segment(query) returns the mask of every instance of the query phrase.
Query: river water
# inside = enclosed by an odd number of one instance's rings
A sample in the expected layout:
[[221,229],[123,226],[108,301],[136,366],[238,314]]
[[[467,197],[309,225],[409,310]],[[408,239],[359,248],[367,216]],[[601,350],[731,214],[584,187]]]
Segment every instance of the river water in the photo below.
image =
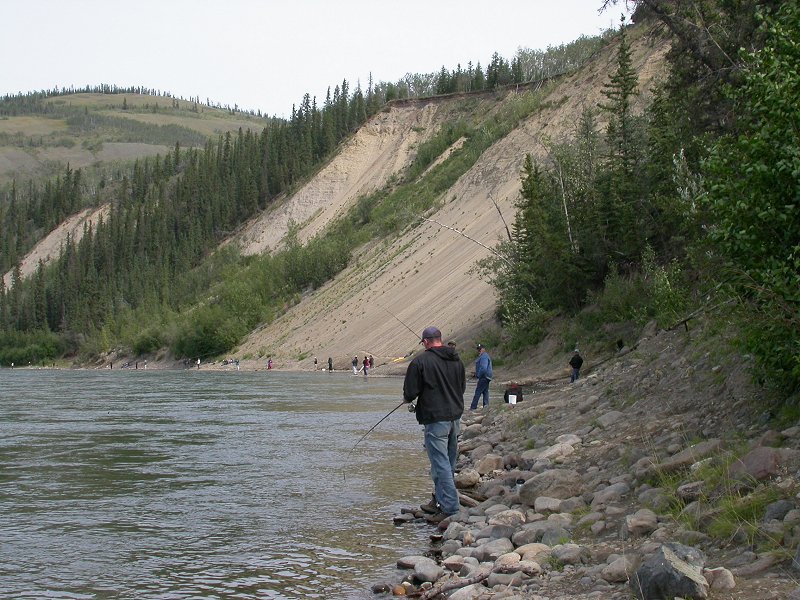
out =
[[0,598],[174,598],[371,598],[370,584],[396,578],[395,560],[404,554],[417,554],[428,545],[429,525],[392,526],[392,518],[401,508],[426,501],[431,487],[420,427],[402,406],[351,452],[358,438],[400,402],[401,379],[331,373],[121,370],[93,371],[0,369]]

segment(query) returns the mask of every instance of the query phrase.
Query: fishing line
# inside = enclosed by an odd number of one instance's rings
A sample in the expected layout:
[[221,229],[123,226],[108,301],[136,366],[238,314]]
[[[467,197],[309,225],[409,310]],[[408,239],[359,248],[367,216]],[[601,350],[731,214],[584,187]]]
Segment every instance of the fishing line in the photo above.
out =
[[[405,404],[409,404],[409,412],[414,412],[416,407],[413,402],[409,403],[404,400],[397,406],[385,415],[366,432],[354,445],[350,450],[345,458],[344,464],[346,464],[350,456],[357,446],[381,423],[398,409]],[[414,338],[421,339],[415,331],[388,309],[384,306],[378,305],[392,316],[414,335]],[[346,481],[346,473],[343,469],[343,480]]]
[[[402,406],[405,404],[409,404],[404,400],[397,406],[384,416],[367,431],[354,445],[350,450],[345,458],[345,463],[348,461],[350,456],[355,449],[358,445],[362,441],[382,422]],[[414,404],[410,403],[409,407],[409,411],[412,412],[415,408]],[[347,472],[343,471],[343,480],[346,481],[346,473]]]

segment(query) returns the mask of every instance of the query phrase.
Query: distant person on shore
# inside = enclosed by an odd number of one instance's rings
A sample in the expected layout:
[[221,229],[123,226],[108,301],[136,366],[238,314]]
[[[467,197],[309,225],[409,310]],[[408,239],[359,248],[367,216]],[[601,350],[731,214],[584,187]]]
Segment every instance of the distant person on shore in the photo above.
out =
[[524,401],[522,389],[516,381],[512,381],[509,386],[505,391],[504,395],[504,399],[505,403],[510,404],[515,404]]
[[374,368],[374,359],[372,355],[369,355],[369,368],[372,369]]
[[358,357],[354,355],[352,362],[353,375],[358,373]]
[[271,358],[269,358],[267,362],[267,368],[268,370],[272,370],[273,366],[273,362]]
[[478,406],[478,401],[482,396],[482,406],[487,407],[489,403],[489,385],[493,377],[493,370],[491,358],[483,345],[479,343],[476,347],[479,353],[475,363],[475,376],[478,380],[475,392],[470,408],[472,410],[476,410]]
[[332,359],[330,356],[327,361],[328,365],[328,371],[330,372],[334,370],[333,368],[333,364]]
[[198,357],[196,361],[197,368],[198,370],[200,369],[201,359]]
[[314,358],[314,369],[315,371],[318,370],[318,361],[316,355]]
[[458,455],[458,436],[460,432],[460,421],[464,408],[464,394],[466,387],[465,367],[456,351],[442,344],[440,329],[428,326],[422,333],[421,342],[426,350],[414,358],[408,366],[403,385],[403,397],[406,402],[417,401],[415,413],[418,422],[424,426],[424,444],[431,466],[431,473],[435,491],[432,503],[434,508],[438,506],[439,511],[427,519],[435,524],[459,511],[459,500],[454,478],[455,467]]
[[362,366],[365,377],[366,376],[368,375],[369,367],[370,367],[369,358],[365,356],[362,363]]
[[583,363],[583,359],[580,355],[579,350],[576,348],[569,362],[570,367],[572,367],[572,372],[570,380],[570,383],[573,383],[578,380],[580,372],[581,367]]

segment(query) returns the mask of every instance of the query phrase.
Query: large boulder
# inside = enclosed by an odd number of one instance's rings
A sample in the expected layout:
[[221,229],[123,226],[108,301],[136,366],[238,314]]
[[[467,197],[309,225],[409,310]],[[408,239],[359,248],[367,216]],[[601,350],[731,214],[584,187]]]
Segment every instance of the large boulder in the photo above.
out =
[[702,573],[702,565],[691,564],[684,559],[692,559],[684,553],[683,559],[678,554],[673,544],[664,544],[656,552],[645,559],[632,578],[630,584],[634,594],[642,600],[671,600],[676,597],[687,599],[698,599],[707,598],[709,585]]
[[750,478],[761,480],[780,474],[785,471],[792,472],[800,469],[800,450],[787,448],[757,447],[731,465],[729,469],[730,475],[735,478]]
[[580,495],[583,490],[583,486],[580,474],[576,471],[571,469],[550,469],[534,476],[525,482],[519,490],[520,501],[529,506],[534,506],[537,497],[544,496],[552,498],[565,499]]

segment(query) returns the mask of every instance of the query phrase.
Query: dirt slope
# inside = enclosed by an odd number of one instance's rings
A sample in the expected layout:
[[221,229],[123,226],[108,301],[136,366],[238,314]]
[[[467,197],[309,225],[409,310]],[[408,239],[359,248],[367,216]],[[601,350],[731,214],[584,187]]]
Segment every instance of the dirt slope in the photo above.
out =
[[421,106],[406,106],[377,114],[346,143],[341,152],[301,189],[274,209],[264,213],[247,227],[238,240],[247,255],[256,254],[277,248],[292,223],[303,225],[300,235],[301,242],[311,238],[346,209],[354,199],[382,187],[392,175],[399,172],[411,162],[418,144],[431,136],[442,119],[436,118],[437,108],[433,103]]
[[[21,263],[21,272],[24,279],[36,272],[40,260],[45,264],[58,258],[61,246],[66,240],[68,236],[77,243],[83,236],[84,226],[95,226],[101,217],[107,217],[109,210],[109,205],[104,205],[98,208],[88,208],[62,222],[59,226],[44,238],[26,255]],[[8,271],[4,276],[4,282],[7,290],[10,286],[12,271]]]
[[[336,368],[344,368],[355,355],[373,354],[378,364],[395,361],[414,350],[417,341],[399,319],[415,331],[433,323],[440,327],[447,338],[471,346],[492,323],[495,303],[492,287],[471,272],[477,261],[489,254],[486,249],[449,230],[425,222],[392,243],[380,243],[364,249],[351,266],[330,283],[304,299],[275,322],[253,333],[241,346],[237,355],[254,359],[271,355],[280,367],[310,366],[316,354],[322,365],[330,355]],[[346,148],[299,192],[284,203],[278,211],[253,224],[241,238],[247,253],[277,247],[290,221],[302,224],[301,239],[308,239],[365,192],[377,188],[411,160],[414,145],[439,126],[460,99],[411,102],[377,115],[357,134]],[[448,200],[431,218],[491,247],[505,234],[503,222],[489,197],[496,199],[507,221],[513,220],[513,204],[520,186],[519,172],[526,152],[545,159],[544,137],[557,140],[570,133],[585,107],[593,107],[603,99],[600,89],[615,66],[615,48],[612,44],[582,70],[564,79],[548,96],[549,107],[521,123],[519,127],[486,151],[443,197]],[[665,75],[664,57],[667,47],[665,41],[652,42],[641,35],[634,39],[635,65],[639,73],[640,105],[648,101],[652,86]]]

